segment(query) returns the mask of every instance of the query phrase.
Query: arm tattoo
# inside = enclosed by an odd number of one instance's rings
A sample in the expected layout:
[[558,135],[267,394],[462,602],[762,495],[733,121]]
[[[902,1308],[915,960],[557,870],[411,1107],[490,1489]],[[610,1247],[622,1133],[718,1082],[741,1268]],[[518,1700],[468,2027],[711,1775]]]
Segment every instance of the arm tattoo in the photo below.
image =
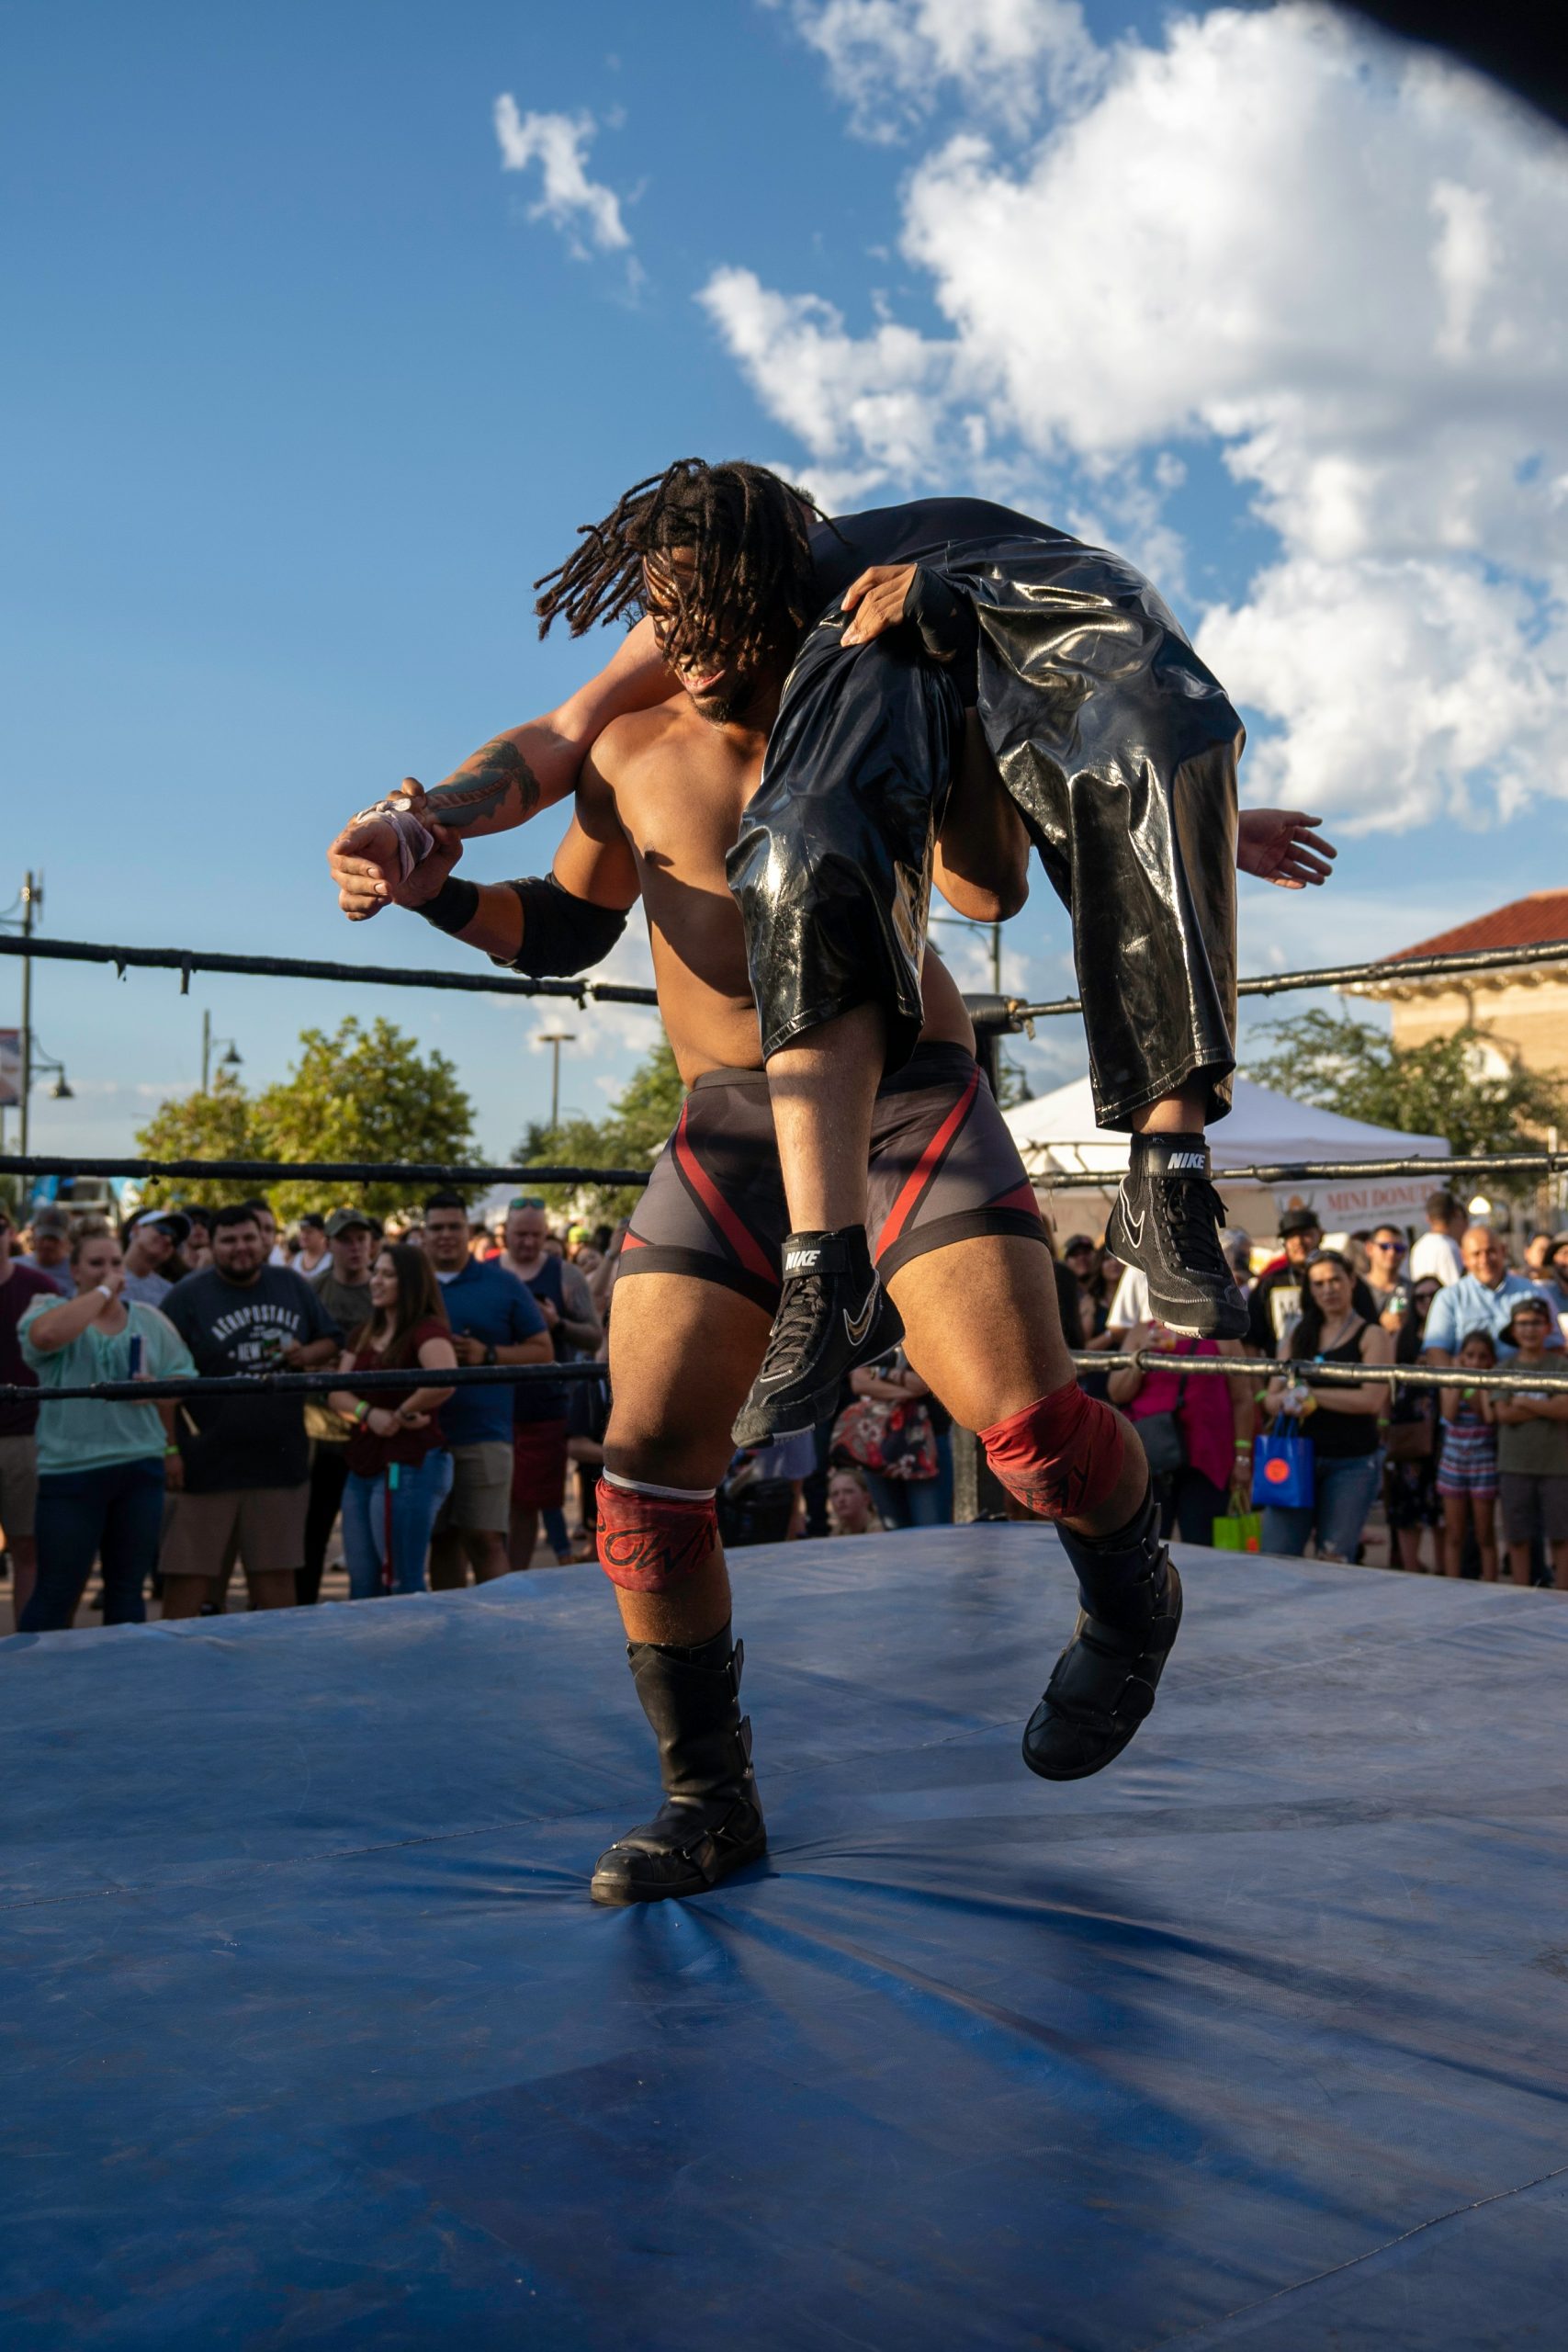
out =
[[516,743],[502,736],[481,748],[450,780],[431,789],[426,805],[437,820],[460,833],[508,812],[510,822],[520,823],[534,815],[542,797],[537,780]]

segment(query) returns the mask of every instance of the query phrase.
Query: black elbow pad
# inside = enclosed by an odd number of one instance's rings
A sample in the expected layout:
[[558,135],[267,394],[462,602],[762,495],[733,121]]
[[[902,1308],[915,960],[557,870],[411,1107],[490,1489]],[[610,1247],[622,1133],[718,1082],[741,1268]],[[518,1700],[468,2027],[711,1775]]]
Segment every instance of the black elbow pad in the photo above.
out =
[[608,955],[626,930],[626,912],[600,906],[573,895],[553,876],[512,879],[507,885],[517,896],[524,914],[522,945],[515,959],[491,958],[530,977],[547,978],[572,976],[599,963]]

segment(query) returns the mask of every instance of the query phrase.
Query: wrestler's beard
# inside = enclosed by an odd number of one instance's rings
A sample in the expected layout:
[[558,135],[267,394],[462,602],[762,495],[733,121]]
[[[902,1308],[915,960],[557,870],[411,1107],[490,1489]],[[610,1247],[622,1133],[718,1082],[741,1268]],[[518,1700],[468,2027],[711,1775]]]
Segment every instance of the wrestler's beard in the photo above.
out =
[[722,692],[692,698],[698,714],[705,721],[716,727],[743,723],[760,698],[758,681],[747,679],[737,681]]
[[694,710],[706,722],[715,726],[770,726],[776,712],[781,673],[776,665],[767,662],[758,669],[741,673],[719,684],[713,691],[700,695],[688,692]]

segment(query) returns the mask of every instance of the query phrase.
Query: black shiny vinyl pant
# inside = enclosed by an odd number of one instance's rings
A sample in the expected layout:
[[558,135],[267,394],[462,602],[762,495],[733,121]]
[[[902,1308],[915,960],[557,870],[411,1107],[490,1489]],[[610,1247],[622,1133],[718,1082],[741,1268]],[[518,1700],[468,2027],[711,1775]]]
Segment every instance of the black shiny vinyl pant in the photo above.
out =
[[[1235,712],[1144,582],[1078,548],[1077,571],[1092,572],[1092,595],[1054,559],[976,564],[966,580],[979,616],[978,716],[998,774],[1023,817],[1055,889],[1069,910],[1097,1117],[1102,1127],[1130,1127],[1134,1113],[1201,1076],[1210,1119],[1228,1111],[1235,1057],[1236,762],[1243,736]],[[954,684],[904,629],[847,650],[836,605],[809,631],[787,682],[759,787],[727,869],[746,925],[750,973],[768,1056],[864,1001],[879,1001],[887,1016],[889,1069],[907,1060],[920,1028],[919,981],[933,847],[965,719]]]

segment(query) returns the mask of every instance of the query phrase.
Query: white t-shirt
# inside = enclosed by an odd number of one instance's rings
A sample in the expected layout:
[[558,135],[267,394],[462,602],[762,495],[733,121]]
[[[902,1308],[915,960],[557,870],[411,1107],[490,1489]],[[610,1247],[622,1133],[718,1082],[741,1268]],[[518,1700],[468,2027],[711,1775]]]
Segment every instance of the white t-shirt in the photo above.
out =
[[1444,1288],[1458,1282],[1463,1274],[1463,1262],[1459,1246],[1450,1235],[1433,1230],[1421,1237],[1414,1245],[1407,1269],[1407,1280],[1413,1282],[1435,1278]]
[[1131,1329],[1134,1325],[1149,1321],[1151,1315],[1147,1275],[1143,1270],[1129,1266],[1123,1271],[1107,1318],[1108,1328]]

